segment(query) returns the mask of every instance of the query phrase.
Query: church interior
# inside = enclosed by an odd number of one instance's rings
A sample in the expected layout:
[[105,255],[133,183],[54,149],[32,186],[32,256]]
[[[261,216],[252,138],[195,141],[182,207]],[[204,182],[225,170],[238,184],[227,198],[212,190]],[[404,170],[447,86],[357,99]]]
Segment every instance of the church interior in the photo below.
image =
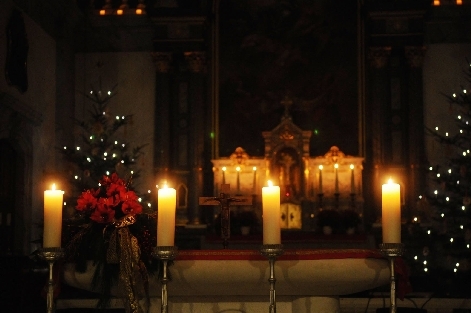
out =
[[[451,134],[470,131],[466,117],[471,118],[471,102],[466,93],[471,81],[471,0],[77,0],[73,1],[5,0],[0,1],[0,70],[5,74],[0,77],[0,305],[8,312],[94,312],[101,303],[107,303],[106,312],[149,312],[305,312],[329,313],[386,312],[397,304],[397,312],[471,313],[471,201],[466,157],[471,147],[470,138]],[[390,178],[398,188],[392,198],[386,198],[385,186]],[[59,215],[51,216],[52,194],[59,195]],[[275,212],[268,210],[272,185],[276,186]],[[166,188],[174,191],[168,206]],[[97,272],[103,278],[96,288]],[[463,119],[463,129],[455,126]]]

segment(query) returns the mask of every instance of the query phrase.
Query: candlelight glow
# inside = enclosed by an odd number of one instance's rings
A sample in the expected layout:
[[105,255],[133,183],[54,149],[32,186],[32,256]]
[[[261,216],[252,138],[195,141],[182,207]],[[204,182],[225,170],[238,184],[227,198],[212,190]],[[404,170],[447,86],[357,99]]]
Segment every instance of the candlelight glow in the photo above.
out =
[[319,170],[323,170],[323,165],[319,165]]
[[350,164],[350,169],[352,169],[353,170],[355,166],[352,164]]
[[273,185],[272,181],[270,180],[268,180],[267,183],[268,187],[272,187]]

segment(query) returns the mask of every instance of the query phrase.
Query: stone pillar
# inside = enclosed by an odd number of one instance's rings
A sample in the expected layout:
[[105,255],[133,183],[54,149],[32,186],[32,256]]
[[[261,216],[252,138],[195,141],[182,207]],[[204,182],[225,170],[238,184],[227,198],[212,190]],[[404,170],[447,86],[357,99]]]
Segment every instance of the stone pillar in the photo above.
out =
[[206,56],[204,52],[185,52],[184,55],[190,73],[189,84],[190,129],[189,140],[190,180],[189,193],[189,204],[188,219],[190,224],[199,224],[200,220],[199,209],[199,197],[203,195],[203,172],[204,166],[205,138],[210,135],[205,133],[206,128],[205,125],[206,90],[205,86],[206,78]]
[[381,188],[380,173],[383,166],[385,146],[384,148],[385,125],[387,125],[385,119],[385,109],[389,104],[389,78],[388,67],[391,47],[370,47],[367,55],[369,67],[368,84],[368,91],[367,89],[368,100],[366,104],[366,121],[370,121],[365,125],[366,141],[371,148],[367,150],[366,160],[368,160],[365,167],[364,172],[365,181],[370,182],[364,185],[364,195],[373,195],[373,197],[365,197],[365,210],[364,214],[365,222],[374,222],[377,217],[381,216]]
[[170,151],[171,147],[170,142],[170,122],[171,118],[170,109],[170,94],[171,90],[170,85],[170,77],[169,73],[171,68],[172,58],[172,54],[169,52],[153,52],[151,53],[156,70],[155,99],[155,121],[154,136],[155,140],[154,147],[154,169],[157,181],[157,183],[161,183],[164,180],[168,179],[170,163]]
[[409,67],[408,84],[409,88],[408,97],[409,119],[408,123],[409,133],[409,157],[410,167],[408,189],[407,207],[409,208],[408,217],[409,221],[415,215],[417,215],[417,209],[416,204],[419,196],[425,192],[425,184],[427,172],[427,163],[425,153],[424,137],[425,135],[424,129],[423,96],[423,85],[422,66],[424,57],[426,52],[426,48],[422,46],[406,46],[404,51]]

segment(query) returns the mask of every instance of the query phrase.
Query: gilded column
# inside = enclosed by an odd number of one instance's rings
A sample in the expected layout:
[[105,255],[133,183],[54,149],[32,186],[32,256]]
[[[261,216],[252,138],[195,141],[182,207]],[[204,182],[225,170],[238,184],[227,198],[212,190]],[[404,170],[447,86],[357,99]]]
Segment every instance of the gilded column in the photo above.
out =
[[199,203],[199,197],[206,193],[204,186],[204,181],[205,171],[209,171],[211,175],[212,165],[205,164],[205,159],[211,159],[210,155],[205,155],[208,151],[211,152],[210,147],[210,141],[208,146],[209,135],[206,126],[212,126],[205,124],[206,90],[206,56],[205,52],[184,52],[186,64],[190,73],[189,85],[190,129],[189,140],[190,179],[189,202],[188,221],[192,224],[200,224]]

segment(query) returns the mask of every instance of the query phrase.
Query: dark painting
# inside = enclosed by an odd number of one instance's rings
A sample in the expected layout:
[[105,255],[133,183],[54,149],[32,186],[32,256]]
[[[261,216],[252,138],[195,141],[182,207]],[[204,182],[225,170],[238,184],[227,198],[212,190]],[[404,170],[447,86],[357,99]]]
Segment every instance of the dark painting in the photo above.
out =
[[289,1],[267,0],[225,0],[220,2],[220,130],[219,154],[223,157],[229,155],[240,145],[252,156],[264,156],[263,131],[270,131],[278,125],[285,109],[282,103],[286,96],[293,101],[290,111],[294,123],[304,130],[312,130],[310,149],[311,156],[325,154],[332,145],[336,145],[347,154],[358,155],[358,93],[356,1],[348,0],[333,1],[329,0],[314,0],[310,1],[296,0]]

